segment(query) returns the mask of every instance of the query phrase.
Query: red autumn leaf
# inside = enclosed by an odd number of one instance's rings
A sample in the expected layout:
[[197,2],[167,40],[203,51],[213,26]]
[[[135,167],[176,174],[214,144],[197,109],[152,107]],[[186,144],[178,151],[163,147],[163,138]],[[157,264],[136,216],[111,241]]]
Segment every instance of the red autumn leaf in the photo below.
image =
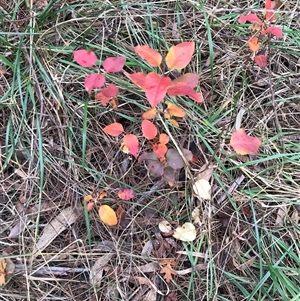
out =
[[187,73],[183,75],[174,80],[173,81],[173,85],[179,82],[181,82],[185,83],[192,88],[195,88],[198,83],[199,79],[199,75],[194,73]]
[[160,159],[164,158],[168,150],[167,146],[164,144],[158,143],[160,144],[154,144],[152,148],[154,153],[155,153],[158,158]]
[[248,22],[255,23],[259,23],[257,24],[262,25],[262,22],[257,15],[252,13],[253,14],[243,15],[245,16],[240,16],[238,20],[239,23],[244,23],[248,21]]
[[267,61],[268,63],[267,57],[262,50],[261,52],[257,53],[254,58],[255,63],[261,68],[264,69],[267,65]]
[[150,121],[146,119],[144,120],[143,120],[141,125],[142,129],[143,135],[146,139],[151,140],[155,138],[157,134],[157,129],[155,125]]
[[118,196],[119,198],[123,200],[129,200],[135,197],[135,192],[131,189],[121,189],[120,191],[119,189]]
[[281,39],[283,38],[283,33],[281,28],[279,27],[271,26],[266,29],[261,31],[261,34],[267,34],[269,33]]
[[124,71],[125,76],[129,78],[132,82],[143,90],[145,90],[145,85],[146,77],[147,75],[142,72],[138,72],[136,73],[130,74]]
[[254,37],[249,37],[248,40],[248,44],[251,51],[254,52],[258,51],[260,47],[259,42],[259,40],[257,36],[252,36]]
[[174,46],[172,46],[169,51],[166,57],[166,63],[169,69],[173,70],[174,69],[182,69],[186,67],[190,62],[195,49],[195,43],[193,42],[184,42]]
[[105,83],[105,78],[103,74],[91,74],[86,76],[84,83],[85,88],[89,95],[91,93],[94,88],[101,88]]
[[108,86],[102,89],[102,91],[103,95],[104,95],[109,98],[111,98],[116,97],[119,93],[119,91],[116,85],[112,83]]
[[159,140],[160,144],[166,144],[168,143],[170,138],[169,137],[167,134],[163,133],[161,135],[160,133]]
[[73,51],[74,60],[81,66],[86,67],[90,67],[96,64],[97,60],[97,57],[94,52],[82,49],[80,50]]
[[126,61],[126,58],[124,57],[107,57],[103,63],[103,68],[104,68],[106,72],[114,73],[116,72],[120,72],[123,68]]
[[240,128],[239,130],[233,133],[230,142],[230,144],[237,153],[241,155],[246,155],[248,154],[257,155],[258,151],[258,149],[261,145],[262,143],[260,139],[256,137],[251,137],[247,135],[244,128]]
[[134,48],[136,53],[142,58],[147,61],[148,64],[154,67],[158,67],[161,63],[162,59],[162,57],[160,54],[160,53],[146,45],[142,45],[144,46],[137,46]]
[[265,6],[266,12],[265,17],[266,21],[275,21],[276,19],[274,12],[270,11],[271,10],[273,9],[272,2],[271,0],[265,0]]
[[142,118],[145,119],[154,119],[156,117],[157,113],[158,112],[156,108],[152,108],[148,110],[142,114]]
[[104,95],[102,91],[99,92],[95,94],[95,99],[101,102],[102,105],[105,106],[109,103],[110,98]]
[[168,88],[171,84],[172,82],[170,78],[168,77],[162,77],[157,74],[153,72],[150,72],[146,77],[145,86],[145,90],[146,96],[151,106],[154,107],[161,102],[164,98],[166,94],[166,92]]
[[196,102],[199,103],[203,102],[203,98],[201,94],[196,92],[187,84],[182,82],[179,82],[174,85],[170,86],[167,90],[167,93],[171,96],[187,96],[189,97]]
[[115,211],[109,206],[107,205],[101,205],[99,209],[99,216],[102,222],[107,225],[109,226],[113,226],[117,224],[118,222]]
[[135,135],[131,134],[126,134],[124,137],[123,141],[124,145],[128,148],[130,154],[137,158],[137,155],[139,151],[139,143],[138,139]]
[[103,130],[105,133],[111,136],[117,137],[118,136],[122,133],[124,132],[124,128],[123,128],[122,124],[115,122],[117,123],[113,123],[105,127]]
[[170,118],[172,116],[182,118],[186,117],[186,112],[182,109],[176,105],[170,102],[167,102],[167,109],[165,110],[165,114],[166,118]]
[[86,204],[86,207],[87,211],[91,211],[93,208],[95,204],[96,203],[93,202]]

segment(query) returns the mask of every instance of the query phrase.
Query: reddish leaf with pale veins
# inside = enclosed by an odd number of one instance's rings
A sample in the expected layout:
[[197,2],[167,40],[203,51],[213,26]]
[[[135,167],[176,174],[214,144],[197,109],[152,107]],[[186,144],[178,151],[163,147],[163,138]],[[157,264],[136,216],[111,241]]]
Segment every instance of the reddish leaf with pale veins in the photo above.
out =
[[106,97],[111,98],[112,98],[118,95],[119,93],[119,91],[116,85],[112,83],[108,86],[102,89],[102,92]]
[[199,103],[203,102],[203,99],[201,94],[196,92],[187,84],[183,82],[179,82],[175,84],[168,88],[167,93],[171,96],[187,96],[194,100],[195,102]]
[[90,67],[96,64],[97,60],[97,57],[94,52],[85,50],[84,49],[80,49],[80,50],[73,51],[74,60],[81,66],[86,67]]
[[102,91],[99,92],[95,94],[95,99],[99,101],[100,101],[100,103],[104,106],[106,106],[109,102],[110,98],[106,96],[102,93]]
[[143,120],[141,125],[142,127],[142,129],[143,135],[146,139],[151,140],[155,138],[157,134],[157,129],[155,125],[150,121],[146,119],[144,120]]
[[104,68],[106,72],[114,73],[119,72],[122,70],[126,61],[126,58],[124,57],[107,57],[103,63],[103,68]]
[[260,139],[256,137],[251,137],[247,135],[244,128],[239,129],[239,130],[232,134],[231,141],[230,139],[230,144],[237,153],[241,155],[246,155],[248,154],[257,155],[258,151],[258,149],[261,145],[262,143]]
[[182,69],[186,67],[190,62],[195,49],[195,43],[193,42],[184,42],[174,46],[172,46],[169,51],[166,57],[166,63],[169,69],[173,70],[174,69]]
[[160,53],[146,45],[142,45],[144,46],[137,46],[134,48],[136,53],[142,58],[147,61],[148,64],[154,67],[158,67],[161,63],[162,59],[162,57],[160,54]]
[[123,128],[122,124],[118,123],[113,123],[109,125],[104,128],[103,131],[107,134],[111,136],[117,137],[118,136],[122,133],[124,132],[124,128]]
[[132,82],[143,90],[145,90],[145,86],[146,78],[147,75],[142,72],[138,72],[136,73],[130,74],[124,71],[125,76],[129,78]]
[[119,198],[123,200],[129,200],[135,197],[135,192],[131,189],[121,189],[120,191],[119,189],[118,196]]
[[261,25],[262,25],[262,22],[257,15],[252,13],[253,14],[243,15],[245,16],[240,16],[238,20],[239,23],[244,23],[248,21],[249,22],[253,23],[257,23]]
[[94,88],[101,88],[105,83],[105,78],[103,74],[89,74],[91,75],[87,75],[84,82],[84,85],[88,94],[90,94]]
[[172,83],[171,79],[168,77],[162,77],[157,74],[153,72],[151,72],[146,76],[145,87],[146,96],[151,106],[154,107],[162,101],[166,95],[166,92],[169,87]]
[[139,150],[139,143],[138,139],[135,135],[131,134],[126,134],[124,137],[123,141],[124,145],[128,148],[130,154],[137,158]]
[[183,75],[174,80],[173,81],[173,85],[179,82],[182,82],[186,84],[192,88],[194,89],[198,83],[199,79],[199,75],[194,73],[187,73]]
[[266,29],[261,31],[261,34],[267,34],[269,33],[281,39],[283,38],[283,33],[281,28],[279,27],[271,26]]
[[266,21],[275,21],[276,19],[274,12],[270,11],[271,10],[273,9],[272,2],[271,0],[265,0],[265,5],[266,13],[265,17]]
[[267,65],[268,61],[267,56],[263,53],[265,52],[261,52],[257,54],[256,54],[254,58],[255,63],[261,68],[264,69]]

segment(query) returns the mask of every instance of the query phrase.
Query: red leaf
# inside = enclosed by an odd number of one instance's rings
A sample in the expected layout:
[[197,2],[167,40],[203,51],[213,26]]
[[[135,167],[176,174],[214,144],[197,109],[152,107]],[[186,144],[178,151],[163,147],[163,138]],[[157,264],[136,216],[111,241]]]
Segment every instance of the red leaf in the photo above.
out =
[[262,143],[260,139],[256,137],[251,137],[246,134],[245,129],[242,128],[232,134],[231,141],[230,139],[230,144],[237,153],[241,155],[246,155],[248,154],[257,155],[258,151],[258,149],[261,145]]
[[103,68],[104,68],[106,72],[114,73],[116,72],[120,72],[123,68],[126,61],[126,58],[124,57],[107,57],[103,63]]
[[87,76],[86,76],[85,80],[84,85],[89,95],[91,93],[94,88],[101,88],[105,83],[105,78],[103,74],[91,74]]
[[136,53],[142,58],[147,61],[148,64],[154,67],[158,67],[161,63],[162,59],[162,57],[160,54],[160,53],[146,45],[142,46],[137,46],[134,48]]
[[187,73],[185,74],[174,80],[173,79],[173,84],[175,84],[179,82],[185,83],[186,84],[192,88],[195,88],[198,83],[199,79],[199,75],[194,73]]
[[145,119],[146,120],[143,120],[141,125],[142,127],[142,129],[143,135],[146,139],[151,140],[155,138],[157,134],[157,129],[155,125],[150,121]]
[[118,95],[119,93],[119,91],[115,84],[110,84],[110,85],[102,89],[102,91],[103,95],[104,95],[109,98],[112,98]]
[[264,53],[263,51],[255,55],[254,60],[257,65],[261,68],[264,69],[267,65],[268,62],[267,57]]
[[160,144],[166,144],[168,143],[170,138],[169,137],[167,134],[163,133],[161,135],[160,133],[159,140]]
[[152,148],[153,150],[153,151],[159,159],[163,159],[165,156],[168,150],[167,146],[165,144],[161,144],[162,143],[158,144],[154,144]]
[[265,6],[266,12],[265,17],[266,21],[275,21],[276,19],[274,12],[270,11],[271,10],[273,9],[272,5],[272,1],[270,0],[265,0]]
[[281,28],[279,27],[271,26],[266,29],[261,31],[261,34],[267,34],[269,33],[281,39],[283,38],[283,33]]
[[109,103],[110,98],[106,96],[102,93],[102,91],[99,92],[95,94],[95,99],[101,102],[102,105],[105,106]]
[[238,20],[239,23],[244,23],[248,21],[248,22],[255,23],[259,23],[257,24],[262,25],[262,22],[256,14],[247,14],[249,15],[240,16]]
[[118,123],[113,123],[109,125],[104,128],[103,131],[107,134],[111,136],[117,137],[118,136],[122,133],[124,132],[124,128],[123,128],[122,124]]
[[182,69],[186,67],[188,65],[192,58],[195,48],[195,43],[193,42],[184,42],[174,46],[172,46],[169,51],[166,57],[166,63],[169,69]]
[[175,84],[168,88],[167,93],[171,96],[188,96],[196,102],[199,103],[203,102],[203,99],[201,94],[196,92],[187,84],[182,82],[179,82]]
[[135,192],[131,189],[121,189],[123,190],[119,190],[118,195],[119,198],[123,200],[129,200],[135,197]]
[[138,139],[135,135],[131,134],[126,134],[124,137],[123,141],[124,145],[128,148],[130,154],[137,158],[137,155],[139,151],[139,143]]
[[161,102],[164,98],[166,94],[166,92],[168,88],[171,84],[172,82],[170,78],[168,77],[161,77],[157,74],[153,72],[151,72],[146,76],[145,87],[146,96],[151,106],[154,107]]
[[125,76],[129,78],[132,82],[143,90],[145,90],[145,85],[146,77],[147,75],[142,72],[138,72],[136,73],[130,74],[124,71]]
[[81,66],[86,67],[90,67],[96,64],[97,60],[97,57],[94,52],[82,49],[80,50],[73,51],[74,60]]

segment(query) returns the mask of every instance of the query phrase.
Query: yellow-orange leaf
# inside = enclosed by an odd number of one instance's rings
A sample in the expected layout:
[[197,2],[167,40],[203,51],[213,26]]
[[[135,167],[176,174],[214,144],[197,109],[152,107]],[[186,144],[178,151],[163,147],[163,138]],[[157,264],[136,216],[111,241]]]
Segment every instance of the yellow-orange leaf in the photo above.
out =
[[245,155],[250,154],[255,155],[258,153],[258,149],[261,145],[262,143],[260,139],[256,137],[251,137],[246,134],[245,129],[242,128],[232,134],[231,141],[230,139],[230,144],[237,153],[241,155]]
[[154,119],[156,117],[157,113],[157,109],[156,108],[152,108],[148,110],[142,114],[142,118],[145,119]]
[[154,67],[158,67],[161,63],[162,59],[162,57],[160,54],[160,53],[146,45],[142,45],[144,46],[137,46],[134,48],[136,53],[142,58],[147,61],[148,64]]
[[176,105],[170,102],[167,102],[167,109],[164,111],[171,116],[183,118],[186,117],[186,112],[182,109]]
[[113,123],[109,125],[104,128],[103,131],[107,134],[111,136],[117,137],[118,136],[122,133],[124,132],[124,128],[123,128],[122,124],[118,123]]
[[94,199],[92,195],[88,195],[84,197],[84,201],[87,202],[88,202]]
[[107,225],[109,226],[113,226],[117,224],[118,222],[115,211],[109,206],[107,205],[101,205],[99,209],[99,216],[102,222]]
[[6,271],[5,273],[6,264],[6,260],[4,258],[0,258],[0,285],[1,287],[4,283],[5,285],[5,279]]
[[249,47],[252,52],[255,52],[259,50],[260,49],[259,40],[257,36],[252,36],[254,37],[249,37],[248,42]]
[[162,144],[167,144],[169,141],[169,136],[167,134],[163,133],[161,134],[160,134],[159,138],[159,142]]
[[166,63],[169,69],[173,70],[174,69],[182,69],[186,67],[188,65],[192,58],[195,48],[195,43],[193,42],[184,42],[174,46],[172,46],[169,51],[166,57]]

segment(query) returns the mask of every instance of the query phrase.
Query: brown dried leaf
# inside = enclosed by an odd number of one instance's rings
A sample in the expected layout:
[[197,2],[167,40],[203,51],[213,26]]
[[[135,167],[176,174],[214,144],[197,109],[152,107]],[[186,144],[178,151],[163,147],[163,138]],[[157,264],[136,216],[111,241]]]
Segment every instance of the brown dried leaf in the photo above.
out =
[[109,260],[114,256],[114,253],[108,253],[98,258],[91,270],[90,277],[90,284],[96,287],[100,287],[101,285],[104,268],[108,265]]

